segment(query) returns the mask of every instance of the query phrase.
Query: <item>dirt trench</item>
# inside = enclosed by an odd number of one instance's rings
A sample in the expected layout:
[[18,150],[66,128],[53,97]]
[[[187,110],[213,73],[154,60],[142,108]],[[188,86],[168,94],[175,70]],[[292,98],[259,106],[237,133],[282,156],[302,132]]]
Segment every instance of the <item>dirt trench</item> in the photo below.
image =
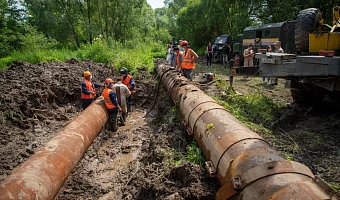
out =
[[[118,132],[114,133],[106,130],[102,131],[62,187],[55,199],[197,199],[213,199],[219,187],[217,179],[209,177],[203,167],[188,162],[186,158],[187,146],[192,142],[192,138],[188,136],[166,91],[161,90],[158,101],[154,109],[146,119],[142,118],[153,102],[153,91],[156,84],[153,76],[141,69],[136,80],[136,86],[137,92],[134,97],[133,113],[127,118],[128,124],[119,128]],[[114,72],[108,66],[90,61],[80,62],[76,60],[70,60],[65,63],[58,62],[44,63],[33,65],[22,62],[16,62],[8,68],[0,72],[2,86],[0,90],[2,94],[0,112],[0,158],[0,182],[14,169],[36,152],[73,118],[81,112],[80,97],[80,84],[83,79],[81,75],[83,71],[90,70],[96,82],[102,83],[108,76],[113,77]],[[168,112],[172,108],[173,112]]]

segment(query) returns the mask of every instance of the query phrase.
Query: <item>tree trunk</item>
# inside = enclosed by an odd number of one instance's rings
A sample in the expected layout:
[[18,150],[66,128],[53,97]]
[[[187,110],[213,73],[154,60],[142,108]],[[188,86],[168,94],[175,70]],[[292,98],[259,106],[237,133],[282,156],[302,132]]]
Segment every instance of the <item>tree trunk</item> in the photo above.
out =
[[76,32],[75,26],[72,20],[71,19],[71,18],[68,7],[67,6],[63,0],[60,1],[58,0],[55,1],[60,4],[64,9],[66,13],[66,17],[69,24],[70,24],[73,35],[78,48],[80,47],[80,44],[78,36]]
[[87,5],[88,15],[89,31],[89,38],[91,46],[93,42],[92,30],[91,17],[91,9],[90,11],[91,7],[91,0],[87,0]]
[[106,6],[105,11],[106,9],[105,18],[105,27],[106,37],[107,41],[109,37],[109,24],[108,26],[109,22],[108,13],[109,8],[109,4],[108,0],[106,0]]
[[99,21],[101,30],[102,37],[105,37],[103,28],[101,16],[100,7],[99,0],[95,1],[97,2],[98,14]]

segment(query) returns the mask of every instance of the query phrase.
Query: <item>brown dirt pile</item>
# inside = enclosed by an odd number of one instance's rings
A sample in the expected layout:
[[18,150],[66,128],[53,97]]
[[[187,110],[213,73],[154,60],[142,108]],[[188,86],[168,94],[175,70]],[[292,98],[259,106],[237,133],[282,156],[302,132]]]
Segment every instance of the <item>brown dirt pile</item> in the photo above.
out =
[[54,136],[63,125],[67,121],[80,112],[80,85],[83,79],[81,75],[85,70],[90,70],[93,74],[95,80],[99,82],[103,82],[108,73],[109,68],[103,64],[96,64],[91,61],[79,62],[75,60],[71,60],[66,63],[54,62],[35,65],[17,61],[5,70],[0,71],[0,83],[2,86],[0,90],[1,95],[0,100],[0,135],[1,139],[0,150],[0,181],[11,172],[12,169],[20,164],[47,142],[50,138]]

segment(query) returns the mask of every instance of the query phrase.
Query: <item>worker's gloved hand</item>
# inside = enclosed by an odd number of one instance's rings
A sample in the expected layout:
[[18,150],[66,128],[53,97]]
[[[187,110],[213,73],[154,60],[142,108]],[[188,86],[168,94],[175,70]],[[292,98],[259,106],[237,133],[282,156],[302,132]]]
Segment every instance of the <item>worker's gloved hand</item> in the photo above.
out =
[[130,94],[135,94],[136,92],[136,90],[134,90],[130,92],[132,93]]
[[95,94],[95,92],[93,91],[89,91],[90,94]]

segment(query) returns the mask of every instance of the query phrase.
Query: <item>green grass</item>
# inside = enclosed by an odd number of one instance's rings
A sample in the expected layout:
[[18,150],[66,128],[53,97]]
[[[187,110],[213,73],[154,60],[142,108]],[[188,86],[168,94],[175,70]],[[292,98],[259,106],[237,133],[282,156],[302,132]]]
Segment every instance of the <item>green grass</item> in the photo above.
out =
[[329,183],[328,185],[332,187],[332,188],[338,192],[340,192],[340,185],[335,183]]
[[175,166],[179,165],[185,160],[185,156],[181,153],[176,151],[177,150],[172,149],[167,151],[168,150],[162,149],[162,151],[161,151],[164,155],[164,161],[163,159],[164,163],[165,163],[169,165],[175,165]]
[[176,106],[174,106],[170,108],[170,115],[169,119],[170,123],[180,123],[181,119],[180,113]]
[[187,147],[187,159],[191,162],[202,166],[205,161],[205,159],[198,145],[194,139],[191,144]]
[[4,69],[10,65],[16,60],[27,62],[34,64],[41,62],[60,61],[64,62],[65,60],[73,58],[82,61],[88,59],[98,63],[104,63],[109,65],[113,65],[115,69],[119,69],[122,67],[126,67],[132,74],[136,73],[138,68],[145,68],[149,71],[154,71],[154,59],[159,57],[161,58],[165,58],[165,49],[161,43],[152,42],[150,43],[130,45],[112,41],[107,43],[99,40],[92,45],[82,45],[78,50],[61,49],[57,49],[52,46],[49,48],[43,48],[39,45],[31,45],[35,47],[30,48],[26,51],[14,52],[10,54],[10,56],[0,59],[0,69]]
[[239,95],[234,92],[224,81],[219,81],[218,79],[217,83],[218,87],[226,91],[228,95],[220,98],[215,97],[215,99],[222,105],[234,116],[249,127],[252,130],[259,133],[261,132],[267,134],[272,132],[268,129],[264,127],[269,126],[279,117],[280,110],[284,105],[273,101],[273,100],[266,96],[258,92],[251,94]]
[[164,156],[163,162],[169,165],[174,165],[176,166],[181,164],[185,161],[188,161],[195,164],[199,165],[203,165],[205,161],[205,159],[202,153],[195,140],[193,140],[191,144],[187,146],[187,151],[186,155],[179,152],[174,149],[166,150],[167,149],[162,149],[161,151]]

